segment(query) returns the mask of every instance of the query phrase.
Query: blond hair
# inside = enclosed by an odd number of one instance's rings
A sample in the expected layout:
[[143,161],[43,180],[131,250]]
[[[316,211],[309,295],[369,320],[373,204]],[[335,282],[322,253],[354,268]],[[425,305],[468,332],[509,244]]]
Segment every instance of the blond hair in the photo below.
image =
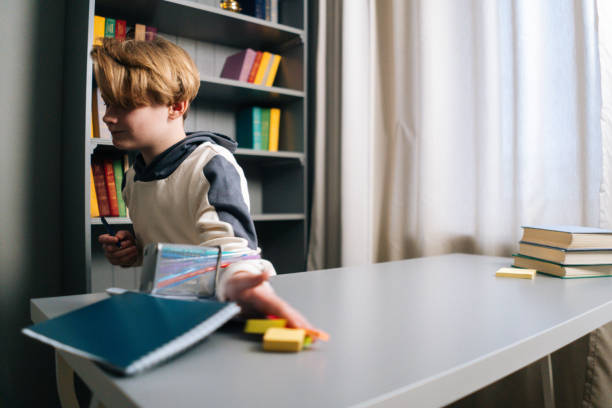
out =
[[184,49],[158,36],[153,41],[139,41],[131,39],[122,41],[112,38],[104,38],[101,45],[94,45],[91,55],[94,65],[94,75],[99,88],[106,103],[128,109],[145,106],[158,105],[170,106],[175,103],[185,101],[190,104],[196,96],[200,85],[199,73],[192,59]]

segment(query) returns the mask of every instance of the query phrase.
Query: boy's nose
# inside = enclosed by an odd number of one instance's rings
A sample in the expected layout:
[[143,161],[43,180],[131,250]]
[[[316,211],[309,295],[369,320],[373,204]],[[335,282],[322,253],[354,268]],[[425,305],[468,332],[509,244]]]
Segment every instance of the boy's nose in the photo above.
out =
[[107,107],[105,111],[105,113],[103,117],[103,121],[107,124],[112,123],[116,123],[117,121],[117,116],[113,113],[111,108]]

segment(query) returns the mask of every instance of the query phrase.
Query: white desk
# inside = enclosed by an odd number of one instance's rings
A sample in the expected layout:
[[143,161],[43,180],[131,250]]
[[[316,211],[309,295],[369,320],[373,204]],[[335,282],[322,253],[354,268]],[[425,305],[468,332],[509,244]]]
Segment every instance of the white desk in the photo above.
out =
[[[260,350],[261,343],[249,340],[234,327],[222,329],[171,362],[138,376],[125,378],[111,376],[87,360],[61,352],[58,364],[71,366],[92,389],[99,400],[108,407],[121,406],[168,407],[194,406],[206,402],[207,406],[333,407],[356,406],[441,406],[452,402],[550,354],[554,351],[612,320],[612,278],[566,280],[540,275],[533,280],[494,277],[498,267],[511,265],[509,258],[455,254],[359,267],[335,269],[279,276],[272,280],[277,292],[304,313],[315,324],[330,333],[331,341],[296,354],[267,353]],[[106,295],[96,294],[32,300],[32,319],[37,322],[98,300]]]

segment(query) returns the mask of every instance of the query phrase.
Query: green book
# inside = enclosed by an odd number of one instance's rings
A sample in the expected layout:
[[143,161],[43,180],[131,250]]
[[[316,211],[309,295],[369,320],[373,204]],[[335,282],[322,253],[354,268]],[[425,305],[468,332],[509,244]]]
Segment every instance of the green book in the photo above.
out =
[[261,111],[261,150],[268,150],[269,146],[269,140],[270,118],[270,108],[262,108]]
[[261,108],[257,107],[249,107],[238,112],[236,125],[237,133],[236,139],[240,148],[261,149]]
[[115,19],[107,18],[106,17],[105,24],[105,28],[104,37],[114,38],[115,36]]
[[122,185],[124,176],[123,171],[123,167],[120,159],[113,159],[113,169],[115,181],[115,185],[117,194],[117,198],[119,211],[119,217],[126,217],[126,206],[122,196]]

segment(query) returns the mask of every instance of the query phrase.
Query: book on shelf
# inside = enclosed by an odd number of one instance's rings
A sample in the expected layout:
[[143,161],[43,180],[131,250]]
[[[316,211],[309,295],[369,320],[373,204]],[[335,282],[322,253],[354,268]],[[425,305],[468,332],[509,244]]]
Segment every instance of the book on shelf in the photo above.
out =
[[119,210],[117,198],[117,192],[115,182],[113,166],[112,160],[109,158],[104,158],[102,162],[104,170],[106,187],[109,199],[109,204],[110,212],[112,217],[119,217]]
[[278,70],[279,65],[281,61],[281,56],[276,54],[272,54],[271,63],[269,70],[265,75],[264,77],[264,81],[263,81],[266,86],[273,86],[274,81]]
[[134,33],[134,39],[138,41],[145,41],[146,39],[146,26],[142,24],[135,24]]
[[[123,175],[125,179],[125,175],[128,171],[130,167],[129,158],[128,154],[124,154],[123,157],[122,161],[123,167]],[[126,217],[130,218],[129,217],[129,207],[128,209],[126,204]],[[122,183],[121,188],[123,188],[123,184]]]
[[92,158],[91,165],[93,174],[94,182],[94,186],[98,203],[99,213],[100,216],[111,216],[108,193],[106,186],[104,168],[102,162],[97,158]]
[[90,215],[93,219],[93,217],[98,217],[100,216],[98,203],[95,187],[92,167],[90,165]]
[[145,40],[148,41],[153,41],[155,38],[157,34],[157,28],[155,27],[150,26],[146,26],[145,31]]
[[609,264],[612,264],[612,248],[606,249],[570,249],[560,248],[538,244],[530,243],[521,241],[519,244],[519,254],[552,262],[565,265]]
[[109,18],[105,18],[105,26],[104,37],[111,38],[115,38],[115,19]]
[[118,207],[119,217],[126,217],[126,205],[123,199],[121,188],[122,188],[124,175],[122,161],[121,159],[113,159],[112,161],[114,178],[115,184]]
[[565,278],[574,278],[597,277],[612,276],[612,265],[608,264],[586,265],[565,265],[531,257],[519,254],[513,254],[514,261],[513,265],[520,268],[535,269],[539,272]]
[[278,22],[278,0],[242,0],[240,2],[242,9],[242,13],[258,18],[268,21],[274,22]]
[[270,108],[261,108],[261,142],[260,149],[265,150],[269,150],[269,140],[270,118]]
[[263,52],[263,53],[260,64],[258,68],[257,73],[254,80],[254,83],[258,85],[262,85],[263,84],[264,76],[266,72],[271,67],[269,67],[272,55],[272,54],[266,51],[267,52]]
[[238,147],[256,149],[261,149],[261,107],[249,107],[238,112],[237,117],[237,122],[236,126]]
[[102,41],[102,39],[105,35],[105,18],[101,16],[94,15],[93,38],[93,44],[96,45],[101,45]]
[[522,226],[523,230],[521,241],[525,242],[538,244],[567,249],[607,249],[612,248],[612,230],[589,227],[577,226],[564,226]]
[[115,38],[116,38],[122,41],[126,39],[127,29],[126,21],[124,20],[117,19],[115,25]]
[[247,81],[250,83],[254,83],[255,81],[256,76],[260,66],[262,57],[263,57],[263,52],[259,51],[256,51],[256,54],[254,58],[253,63],[251,67]]
[[278,0],[269,0],[270,2],[270,17],[268,20],[274,23],[278,23],[279,22],[278,15]]
[[270,111],[269,141],[268,150],[271,151],[278,151],[279,147],[280,116],[281,112],[279,108],[271,108]]
[[224,78],[242,81],[247,81],[252,66],[256,55],[255,51],[249,48],[248,48],[240,52],[229,56],[228,56],[225,61],[220,77]]
[[220,302],[215,300],[189,300],[165,298],[137,292],[125,292],[40,323],[24,328],[21,333],[59,349],[87,358],[116,373],[126,375],[132,375],[148,369],[179,354],[201,341],[239,313],[240,309],[235,303]]

